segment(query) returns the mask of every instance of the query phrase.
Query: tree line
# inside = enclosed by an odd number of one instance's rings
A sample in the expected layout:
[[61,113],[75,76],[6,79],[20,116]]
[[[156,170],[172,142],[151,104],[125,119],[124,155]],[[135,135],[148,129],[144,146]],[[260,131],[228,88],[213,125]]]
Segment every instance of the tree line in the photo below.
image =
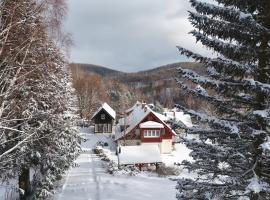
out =
[[[70,76],[67,67],[67,61],[62,49],[70,45],[70,37],[62,31],[62,23],[67,7],[65,1],[49,0],[1,0],[0,5],[0,116],[0,182],[14,180],[19,183],[15,187],[20,195],[20,199],[32,198],[37,199],[44,199],[51,195],[54,181],[58,180],[66,169],[71,165],[79,150],[79,138],[73,125],[76,109],[76,98],[72,89]],[[33,175],[30,182],[30,170]]]

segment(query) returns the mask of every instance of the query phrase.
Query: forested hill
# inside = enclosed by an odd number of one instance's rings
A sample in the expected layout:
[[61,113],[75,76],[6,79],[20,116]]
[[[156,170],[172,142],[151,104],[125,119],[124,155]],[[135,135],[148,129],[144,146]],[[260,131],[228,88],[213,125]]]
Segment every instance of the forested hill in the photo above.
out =
[[78,66],[86,72],[93,73],[97,74],[103,77],[109,76],[113,74],[120,74],[124,72],[122,72],[105,67],[97,65],[91,64],[75,63],[71,63],[70,66],[72,67],[76,65],[77,66]]
[[148,82],[165,80],[172,79],[176,76],[177,76],[177,68],[181,67],[191,69],[199,73],[203,73],[204,69],[201,64],[200,64],[193,62],[181,62],[177,63],[169,64],[154,68],[133,73],[127,73],[113,74],[113,76],[116,76],[123,82],[130,85],[135,85],[139,82]]
[[174,75],[175,75],[176,69],[179,67],[188,68],[200,73],[204,71],[202,66],[200,64],[193,62],[181,62],[177,63],[169,64],[154,68],[137,72],[127,73],[116,70],[106,67],[98,65],[91,64],[73,63],[70,64],[71,67],[75,66],[75,65],[79,67],[85,71],[85,72],[97,74],[103,77],[116,77],[120,76],[122,80],[122,81],[127,82],[139,81],[143,79],[145,77],[149,78],[149,76],[157,78],[164,77],[170,77]]
[[[88,88],[90,84],[96,85],[96,83],[91,83],[91,80],[84,80],[89,79],[95,80],[98,78],[93,78],[93,75],[97,75],[102,81],[104,86],[104,90],[108,90],[111,91],[115,90],[122,95],[117,95],[116,94],[117,98],[115,98],[115,91],[113,93],[113,98],[109,98],[113,102],[109,102],[113,105],[115,103],[119,104],[120,100],[122,100],[127,96],[127,100],[125,104],[129,105],[133,103],[137,100],[144,100],[147,102],[155,103],[159,103],[164,106],[170,107],[177,103],[186,104],[190,101],[187,95],[182,94],[180,89],[176,82],[174,78],[178,76],[177,72],[177,68],[181,67],[191,69],[195,71],[200,74],[204,73],[204,67],[200,64],[192,62],[180,62],[166,65],[148,70],[131,73],[126,73],[114,70],[104,67],[95,65],[81,64],[72,64],[73,70],[78,69],[82,72],[80,76],[85,75],[83,82],[89,81]],[[99,100],[104,101],[109,101],[104,98]],[[112,85],[117,85],[112,90]],[[124,95],[122,94],[132,94],[132,95]],[[195,106],[198,103],[194,102]],[[111,93],[107,91],[106,93]],[[92,74],[92,76],[88,75]]]

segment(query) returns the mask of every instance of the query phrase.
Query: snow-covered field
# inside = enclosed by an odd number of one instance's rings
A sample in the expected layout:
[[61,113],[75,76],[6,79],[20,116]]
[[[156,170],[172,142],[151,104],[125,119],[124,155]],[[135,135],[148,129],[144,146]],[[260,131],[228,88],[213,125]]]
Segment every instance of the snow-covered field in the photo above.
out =
[[[61,186],[57,189],[53,200],[128,200],[142,200],[146,199],[165,200],[171,200],[175,199],[176,192],[175,188],[176,182],[172,181],[168,178],[163,178],[149,175],[148,173],[141,173],[136,176],[131,176],[123,174],[112,175],[107,173],[102,165],[102,162],[91,150],[96,144],[99,141],[107,142],[109,145],[106,152],[112,160],[117,160],[115,153],[115,146],[110,134],[92,134],[92,129],[83,128],[80,133],[85,137],[86,141],[82,145],[83,151],[76,161],[79,167],[72,168],[69,170],[64,178]],[[188,154],[189,152],[187,148],[178,143],[176,147],[177,151],[170,155],[163,155],[162,160],[168,165],[173,165],[174,162],[179,162],[185,159],[189,159]],[[185,172],[184,176],[187,176]]]

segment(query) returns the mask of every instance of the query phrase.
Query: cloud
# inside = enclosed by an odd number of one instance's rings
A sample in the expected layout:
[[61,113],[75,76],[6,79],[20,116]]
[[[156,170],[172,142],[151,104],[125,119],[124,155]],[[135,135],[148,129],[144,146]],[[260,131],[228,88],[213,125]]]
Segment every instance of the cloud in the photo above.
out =
[[66,25],[66,29],[73,34],[75,45],[72,49],[71,54],[71,61],[76,62],[97,64],[123,71],[136,71],[171,63],[186,60],[186,58],[179,56],[175,46],[178,45],[195,50],[202,49],[200,45],[196,46],[194,38],[187,34],[192,28],[187,19],[187,11],[189,8],[188,0],[138,0],[134,1],[116,0],[68,0],[69,9],[69,13]]

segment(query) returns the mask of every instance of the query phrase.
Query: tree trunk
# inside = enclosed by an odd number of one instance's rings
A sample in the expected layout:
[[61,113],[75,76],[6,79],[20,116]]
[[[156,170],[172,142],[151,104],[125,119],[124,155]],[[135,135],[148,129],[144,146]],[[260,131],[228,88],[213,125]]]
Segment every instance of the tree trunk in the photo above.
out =
[[20,200],[26,200],[28,195],[30,194],[30,172],[29,168],[23,168],[19,177],[19,188],[25,191],[23,192],[25,193],[20,193]]

